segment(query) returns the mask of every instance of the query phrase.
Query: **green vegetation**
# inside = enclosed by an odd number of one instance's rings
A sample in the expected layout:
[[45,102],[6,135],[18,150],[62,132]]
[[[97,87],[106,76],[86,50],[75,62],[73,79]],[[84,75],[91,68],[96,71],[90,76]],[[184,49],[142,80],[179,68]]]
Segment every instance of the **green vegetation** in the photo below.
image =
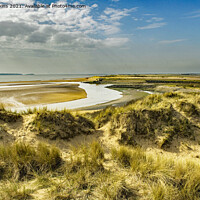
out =
[[[104,164],[105,160],[104,155],[104,151],[101,145],[97,142],[93,142],[90,144],[72,148],[70,155],[65,160],[61,159],[60,154],[57,148],[51,146],[49,147],[43,144],[39,144],[35,149],[24,143],[14,144],[8,147],[1,147],[1,161],[4,165],[1,171],[0,197],[5,200],[10,199],[33,199],[36,193],[42,189],[47,191],[46,199],[76,199],[78,198],[83,199],[87,198],[92,199],[126,199],[133,196],[134,192],[122,176],[116,175],[111,170],[105,169]],[[8,157],[8,153],[14,152]]]
[[158,86],[162,85],[163,86],[167,86],[183,88],[188,88],[192,89],[196,88],[200,88],[200,84],[199,75],[181,75],[159,74],[146,74],[140,75],[141,74],[136,74],[134,75],[118,75],[98,76],[90,77],[87,81],[88,83],[95,84],[113,84],[115,85],[110,87],[113,88],[128,88],[143,89],[145,90],[149,88],[150,90],[154,89]]
[[36,112],[36,116],[33,123],[40,136],[51,139],[61,138],[62,139],[69,139],[81,134],[85,134],[88,135],[93,133],[94,131],[94,124],[89,120],[83,117],[78,115],[74,117],[71,113],[65,110],[63,111],[51,111],[43,110],[41,111]]
[[94,172],[103,171],[104,169],[102,164],[104,160],[104,151],[99,143],[95,142],[94,142],[87,146],[84,145],[77,148],[74,148],[71,154],[70,160],[70,164],[69,165],[71,170],[74,171],[78,171],[76,170],[81,169],[85,168],[91,172],[96,173]]
[[184,112],[190,116],[199,117],[200,115],[200,113],[198,107],[194,104],[188,102],[182,101],[180,102],[179,102],[178,106],[180,110]]
[[[40,166],[40,171],[34,172],[30,178],[26,172],[25,179],[16,179],[5,177],[1,180],[0,189],[0,193],[1,199],[35,199],[40,194],[40,190],[45,191],[44,199],[102,199],[107,199],[111,200],[120,199],[143,199],[144,196],[148,196],[148,199],[157,200],[163,199],[196,200],[200,198],[200,180],[199,173],[200,167],[199,162],[186,158],[183,160],[182,158],[176,159],[170,156],[157,155],[154,153],[148,152],[139,147],[134,148],[130,147],[122,146],[118,148],[113,148],[108,152],[110,155],[106,160],[104,150],[101,144],[97,142],[93,142],[90,144],[72,148],[69,155],[60,163],[61,158],[58,159],[57,153],[50,153],[54,147],[48,147],[43,144],[41,150],[41,143],[37,149],[41,154],[37,166]],[[33,155],[34,150],[23,143],[12,145],[12,148],[17,148],[20,152],[21,158],[16,159],[16,155],[9,158],[10,162],[15,163],[15,167],[24,165],[24,169],[29,168],[29,173],[34,164],[30,161],[36,159]],[[46,151],[51,154],[47,161]],[[48,161],[54,162],[53,167]],[[108,162],[113,164],[109,167],[107,165]],[[59,160],[57,164],[55,166],[55,160]],[[44,168],[44,159],[46,164]],[[11,170],[20,170],[17,168]],[[4,174],[9,172],[4,171]]]
[[33,177],[34,173],[40,174],[42,173],[46,173],[50,171],[53,171],[60,167],[62,162],[60,150],[55,147],[49,147],[45,144],[39,143],[36,148],[33,147],[28,144],[22,143],[15,143],[15,144],[3,146],[0,146],[0,179],[10,179],[21,180],[28,179],[32,177]]
[[[154,94],[136,101],[132,101],[121,107],[110,107],[96,112],[83,114],[70,112],[66,110],[61,111],[33,110],[21,114],[13,113],[2,108],[0,112],[0,132],[2,137],[0,147],[0,200],[23,200],[27,199],[56,200],[72,199],[123,200],[200,200],[200,178],[199,174],[200,168],[199,160],[200,122],[200,94],[191,93],[168,92],[163,94]],[[4,142],[8,135],[15,137],[8,143]],[[40,139],[46,142],[41,144]],[[76,141],[75,136],[80,136]]]
[[5,110],[6,109],[2,106],[0,106],[0,120],[3,120],[1,121],[9,123],[14,122],[18,122],[16,121],[22,119],[22,116],[20,114]]
[[32,199],[32,195],[31,197],[32,190],[26,188],[26,187],[19,183],[15,183],[14,181],[14,183],[10,181],[11,182],[7,182],[4,186],[3,185],[0,192],[0,196],[1,200],[25,200]]
[[191,116],[198,120],[199,113],[199,109],[197,105],[196,101],[200,96],[196,94],[196,98],[193,98],[193,94],[186,94],[169,92],[162,94],[156,94],[150,95],[141,100],[135,101],[129,103],[125,106],[121,107],[109,107],[103,110],[93,113],[87,116],[99,127],[103,127],[106,123],[110,122],[110,129],[111,134],[116,134],[119,138],[119,142],[122,144],[135,146],[140,138],[152,140],[157,143],[160,148],[168,148],[174,137],[187,138],[192,137],[195,139],[194,133],[198,125],[192,121]]
[[200,198],[200,179],[198,171],[200,170],[200,166],[198,162],[193,162],[189,160],[185,159],[184,161],[180,159],[176,160],[169,158],[158,156],[154,154],[146,153],[143,149],[137,148],[131,149],[127,147],[122,147],[119,149],[112,149],[112,156],[120,165],[120,167],[125,167],[138,177],[140,177],[140,181],[144,181],[145,184],[150,185],[149,192],[149,199],[153,199],[158,200],[165,199],[196,200]]

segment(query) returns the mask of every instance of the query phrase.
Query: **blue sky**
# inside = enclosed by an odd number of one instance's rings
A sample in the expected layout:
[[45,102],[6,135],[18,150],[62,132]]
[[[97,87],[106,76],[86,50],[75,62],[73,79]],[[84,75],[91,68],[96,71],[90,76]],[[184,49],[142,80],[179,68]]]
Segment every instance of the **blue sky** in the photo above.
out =
[[177,73],[200,72],[200,1],[194,0],[97,0],[84,0],[76,1],[70,0],[50,1],[42,0],[37,2],[33,0],[0,0],[0,4],[24,4],[31,5],[35,3],[55,4],[85,4],[86,8],[79,9],[49,8],[42,8],[38,9],[28,8],[0,8],[0,72],[45,73],[143,73]]

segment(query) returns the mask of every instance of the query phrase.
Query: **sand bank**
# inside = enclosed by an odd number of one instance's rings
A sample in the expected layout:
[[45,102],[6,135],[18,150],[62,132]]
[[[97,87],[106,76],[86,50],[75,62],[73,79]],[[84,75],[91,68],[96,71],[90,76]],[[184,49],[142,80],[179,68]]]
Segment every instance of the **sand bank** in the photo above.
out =
[[38,82],[31,82],[29,83],[19,83],[0,84],[0,103],[2,103],[7,107],[14,111],[25,111],[29,109],[46,107],[51,110],[73,109],[84,110],[93,110],[105,108],[107,106],[119,106],[123,105],[132,100],[139,99],[152,92],[146,91],[142,91],[130,89],[125,89],[120,91],[107,88],[108,84],[104,85],[100,84],[100,85],[91,84],[79,82]]
[[28,109],[39,108],[37,109],[47,107],[47,109],[52,110],[53,110],[74,109],[86,107],[104,103],[111,101],[116,100],[122,97],[122,92],[121,92],[107,88],[105,88],[109,85],[97,85],[85,83],[77,82],[70,82],[70,84],[79,84],[79,89],[80,89],[84,90],[87,94],[87,98],[84,98],[76,100],[66,102],[52,103],[44,104],[40,105],[28,106],[24,105],[26,106],[14,107],[10,109],[18,112],[22,111],[26,111]]
[[50,82],[52,83],[38,84],[39,83],[32,84],[25,84],[19,85],[21,84],[13,85],[0,85],[0,103],[2,103],[5,107],[12,108],[16,107],[16,108],[20,107],[33,106],[40,104],[42,105],[45,104],[56,103],[70,101],[87,97],[86,91],[78,87],[78,84],[60,83]]

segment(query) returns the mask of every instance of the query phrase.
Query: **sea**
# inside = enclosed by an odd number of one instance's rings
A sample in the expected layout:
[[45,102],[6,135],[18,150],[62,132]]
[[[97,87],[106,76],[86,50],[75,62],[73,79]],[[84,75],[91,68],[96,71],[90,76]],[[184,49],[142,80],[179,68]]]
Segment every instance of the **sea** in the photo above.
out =
[[23,81],[37,81],[54,80],[72,80],[78,78],[90,77],[95,76],[102,76],[106,74],[43,74],[25,75],[2,75],[1,73],[0,78],[0,82],[6,82]]

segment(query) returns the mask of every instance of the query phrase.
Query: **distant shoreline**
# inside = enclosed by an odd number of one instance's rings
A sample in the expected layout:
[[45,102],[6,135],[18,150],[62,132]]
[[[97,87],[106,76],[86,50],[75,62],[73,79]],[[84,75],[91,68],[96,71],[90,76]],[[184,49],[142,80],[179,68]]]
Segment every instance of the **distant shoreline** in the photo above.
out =
[[45,82],[52,81],[59,82],[60,80],[65,81],[67,80],[72,81],[83,81],[90,77],[97,76],[101,76],[103,75],[85,74],[31,74],[9,73],[0,73],[0,83],[19,83],[25,82],[23,83],[32,82]]
[[14,73],[0,73],[0,76],[7,75],[22,75],[24,74]]

